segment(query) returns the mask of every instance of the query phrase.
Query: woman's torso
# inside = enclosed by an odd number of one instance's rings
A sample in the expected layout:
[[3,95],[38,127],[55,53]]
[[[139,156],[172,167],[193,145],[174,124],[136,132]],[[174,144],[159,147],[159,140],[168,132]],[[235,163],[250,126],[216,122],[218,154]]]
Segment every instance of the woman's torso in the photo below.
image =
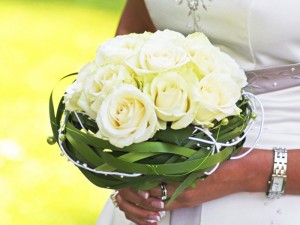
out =
[[[207,7],[206,11],[201,5],[201,0],[197,1],[199,5],[194,18],[192,14],[188,15],[191,11],[187,4],[194,0],[145,0],[150,15],[157,29],[172,29],[187,34],[192,33],[194,29],[204,32],[209,38],[213,44],[218,46],[224,51],[230,55],[246,70],[287,64],[292,63],[300,63],[300,32],[297,32],[297,27],[300,27],[300,18],[299,14],[300,4],[300,0],[290,0],[286,1],[278,0],[210,0],[203,0]],[[300,119],[298,113],[300,110],[300,86],[292,89],[279,91],[262,95],[260,97],[265,109],[265,126],[259,143],[261,147],[271,148],[275,145],[283,145],[289,148],[299,148],[300,144],[298,140],[300,133]],[[197,19],[198,27],[193,25],[193,19]],[[289,137],[291,141],[282,141]],[[253,139],[254,137],[248,137],[249,140]],[[250,146],[252,142],[248,142]]]
[[[286,1],[278,0],[203,0],[207,7],[205,11],[201,6],[201,1],[193,1],[199,3],[199,7],[195,12],[195,18],[187,5],[191,0],[145,0],[150,15],[157,29],[172,29],[187,35],[195,30],[204,32],[213,44],[217,46],[230,55],[246,70],[268,67],[300,62],[300,34],[297,30],[300,25],[300,18],[299,14],[300,0],[290,0]],[[186,220],[191,224],[213,225],[217,224],[232,225],[242,224],[246,225],[251,224],[298,225],[296,217],[300,209],[298,196],[284,196],[280,199],[275,201],[269,201],[263,193],[239,193],[209,202],[197,207],[194,218],[198,218],[196,223],[191,216],[184,209],[173,212],[172,224],[183,224]],[[300,123],[299,113],[300,109],[300,86],[292,88],[265,94],[259,96],[265,108],[265,125],[257,147],[271,149],[275,146],[284,146],[289,149],[294,148],[299,149]],[[251,145],[251,140],[255,138],[257,127],[248,138],[248,144]],[[199,23],[193,26],[194,19]]]
[[[246,70],[264,67],[300,62],[300,53],[299,49],[300,43],[300,34],[297,30],[300,25],[300,18],[299,14],[300,4],[300,0],[290,0],[286,1],[278,0],[210,0],[202,0],[208,9],[206,11],[202,6],[201,0],[145,0],[150,15],[157,29],[172,29],[187,34],[195,30],[204,32],[208,36],[212,43],[216,45],[236,59],[241,66]],[[188,6],[188,2],[199,2],[198,9],[194,11],[195,17]],[[196,19],[196,27],[193,22]]]

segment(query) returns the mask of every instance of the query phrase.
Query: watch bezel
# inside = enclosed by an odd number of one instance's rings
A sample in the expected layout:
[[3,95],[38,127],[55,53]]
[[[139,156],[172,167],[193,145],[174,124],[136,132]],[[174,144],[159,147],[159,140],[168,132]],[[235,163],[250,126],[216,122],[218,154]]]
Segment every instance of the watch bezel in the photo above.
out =
[[[287,179],[287,176],[285,175],[280,175],[272,174],[271,178],[269,182],[269,191],[267,192],[267,196],[270,198],[278,198],[282,196],[284,194],[285,190],[286,183]],[[280,190],[275,190],[275,182],[277,179],[281,179],[282,180]]]

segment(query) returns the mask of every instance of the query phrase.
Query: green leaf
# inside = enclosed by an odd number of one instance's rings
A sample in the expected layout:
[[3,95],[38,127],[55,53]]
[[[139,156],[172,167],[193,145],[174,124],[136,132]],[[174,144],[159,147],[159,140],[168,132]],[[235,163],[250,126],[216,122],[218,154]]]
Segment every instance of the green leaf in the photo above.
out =
[[170,126],[169,126],[165,129],[167,130],[161,130],[156,133],[154,137],[155,138],[156,138],[160,141],[167,143],[176,144],[174,145],[182,146],[184,141],[186,141],[188,137],[190,137],[195,128],[192,126],[187,127],[182,129],[176,130],[170,128]]
[[181,193],[196,180],[199,176],[199,172],[197,171],[198,172],[193,172],[188,175],[186,179],[181,182],[181,183],[175,191],[171,197],[168,201],[166,205],[167,206],[169,206],[175,199],[176,198],[177,198],[180,193]]

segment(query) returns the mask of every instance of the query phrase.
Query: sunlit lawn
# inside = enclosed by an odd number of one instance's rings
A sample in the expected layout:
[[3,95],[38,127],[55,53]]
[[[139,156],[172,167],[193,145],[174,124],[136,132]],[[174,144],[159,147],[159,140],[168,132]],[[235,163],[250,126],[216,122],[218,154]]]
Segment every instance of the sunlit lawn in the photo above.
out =
[[[67,225],[85,225],[94,224],[101,209],[110,191],[99,188],[93,185],[70,163],[63,157],[59,156],[59,150],[57,145],[49,146],[46,141],[47,136],[51,134],[48,118],[48,101],[49,95],[57,80],[65,74],[78,71],[84,64],[92,59],[99,44],[114,35],[117,24],[123,4],[121,0],[104,0],[96,6],[87,6],[80,4],[64,4],[64,1],[46,2],[38,1],[34,4],[29,1],[0,1],[0,52],[1,56],[0,65],[0,158],[0,224],[7,225],[29,225],[33,224],[54,225],[58,224]],[[115,9],[108,10],[100,5],[106,5],[105,1],[116,1]]]

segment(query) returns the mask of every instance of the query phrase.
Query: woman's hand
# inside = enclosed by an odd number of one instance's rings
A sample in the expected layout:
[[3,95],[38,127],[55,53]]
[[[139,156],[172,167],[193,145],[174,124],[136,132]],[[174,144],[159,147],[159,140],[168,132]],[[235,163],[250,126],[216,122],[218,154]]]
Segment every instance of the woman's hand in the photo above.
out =
[[[117,202],[120,209],[125,213],[126,217],[139,225],[148,224],[146,220],[157,221],[161,216],[161,212],[181,208],[192,207],[203,203],[212,200],[231,194],[244,191],[253,192],[265,192],[267,189],[267,182],[272,171],[273,154],[272,151],[255,150],[246,157],[236,160],[230,160],[223,163],[218,170],[204,180],[196,181],[196,188],[186,188],[171,204],[167,206],[166,202],[160,200],[162,195],[161,187],[157,187],[147,191],[138,191],[132,188],[127,188],[120,190],[117,198]],[[170,198],[177,188],[179,184],[167,184],[168,199]]]
[[116,197],[116,201],[118,206],[124,213],[127,219],[132,221],[139,225],[145,225],[150,224],[154,225],[163,217],[165,213],[164,208],[164,202],[157,198],[150,196],[148,191],[139,191],[135,189],[131,188],[124,188],[119,191]]

